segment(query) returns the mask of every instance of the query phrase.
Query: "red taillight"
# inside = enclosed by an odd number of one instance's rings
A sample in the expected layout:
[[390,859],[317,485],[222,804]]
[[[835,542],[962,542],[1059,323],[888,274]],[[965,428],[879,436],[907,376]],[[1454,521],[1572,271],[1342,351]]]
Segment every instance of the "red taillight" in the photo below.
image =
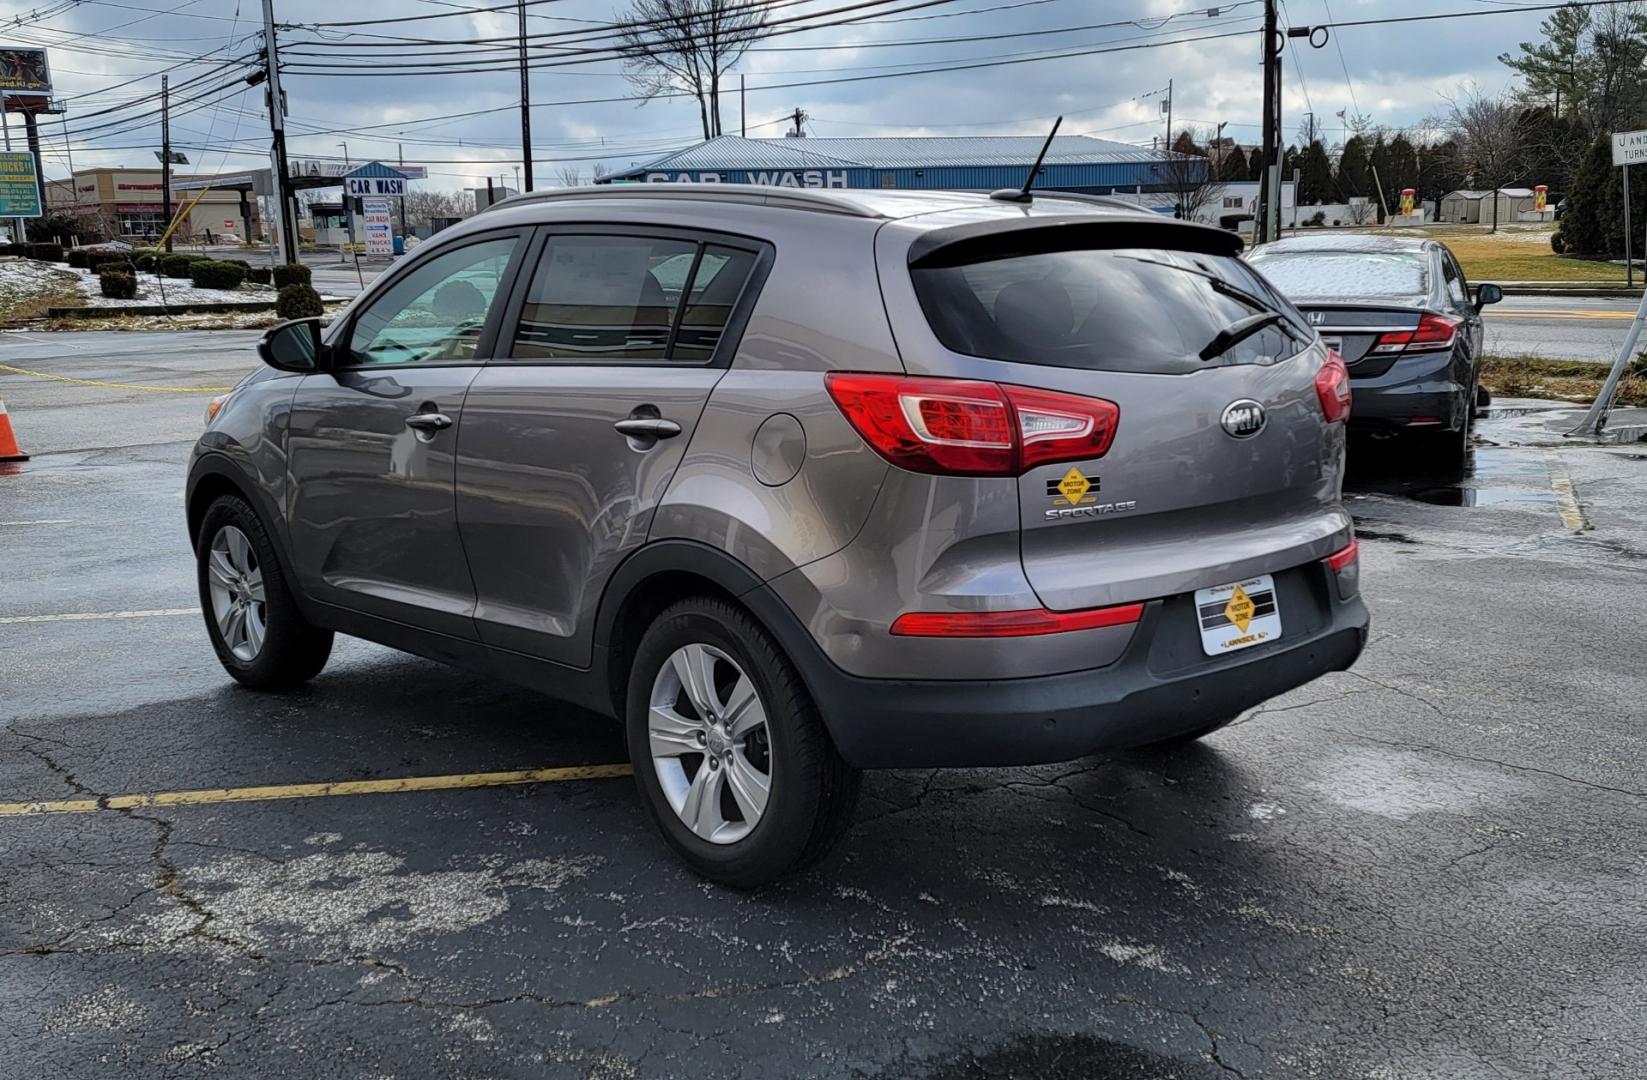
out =
[[919,637],[982,638],[1030,636],[1134,624],[1142,618],[1144,604],[1137,603],[1117,606],[1068,612],[1057,612],[1041,609],[995,612],[916,612],[903,614],[893,622],[890,631],[893,635]]
[[825,385],[838,407],[862,437],[889,462],[914,472],[960,475],[1017,475],[1036,465],[1101,457],[1110,448],[1118,421],[1119,407],[1107,401],[1004,384],[944,378],[855,373],[830,373]]
[[1358,560],[1358,540],[1352,538],[1349,545],[1329,556],[1326,561],[1331,569],[1335,572],[1341,572],[1348,566]]
[[1350,377],[1346,366],[1337,352],[1330,350],[1328,360],[1322,366],[1316,376],[1315,385],[1326,420],[1330,423],[1346,420],[1350,414],[1351,400]]
[[1370,352],[1387,354],[1405,351],[1431,351],[1451,348],[1462,319],[1433,313],[1427,313],[1422,316],[1417,329],[1388,332],[1380,335]]

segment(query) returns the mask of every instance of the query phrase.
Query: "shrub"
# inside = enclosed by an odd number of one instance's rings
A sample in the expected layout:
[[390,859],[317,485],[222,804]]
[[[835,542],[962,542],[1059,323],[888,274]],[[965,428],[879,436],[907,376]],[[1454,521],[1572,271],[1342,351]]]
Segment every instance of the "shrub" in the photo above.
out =
[[1324,211],[1317,210],[1308,221],[1308,224],[1319,227],[1324,225],[1326,219]]
[[276,313],[281,319],[293,319],[319,317],[325,313],[319,294],[307,283],[293,283],[281,287],[277,296]]
[[87,268],[89,252],[82,248],[72,248],[66,254],[66,260],[69,266],[81,269]]
[[162,276],[174,278],[189,277],[191,266],[197,261],[194,256],[183,254],[167,254],[157,256],[157,265]]
[[190,277],[196,288],[231,290],[239,287],[245,279],[245,268],[235,263],[210,260],[196,261],[190,269]]
[[134,299],[137,294],[137,279],[133,273],[116,269],[105,269],[98,274],[102,296],[119,299]]
[[295,284],[310,286],[312,282],[312,274],[309,267],[299,264],[292,263],[274,267],[272,273],[272,282],[278,288],[283,290],[288,286]]
[[95,273],[107,269],[113,269],[128,272],[132,271],[132,263],[130,258],[124,254],[104,253],[93,252],[87,258],[87,269]]
[[1559,255],[1565,253],[1566,247],[1565,241],[1561,232],[1558,230],[1551,234],[1550,243],[1554,253]]
[[61,262],[64,257],[64,249],[59,243],[32,243],[24,245],[25,254],[29,257],[37,260],[53,262]]
[[218,260],[225,263],[241,266],[246,272],[251,270],[251,265],[246,259],[232,258],[231,259]]
[[256,267],[257,266],[247,268],[247,281],[264,285],[269,285],[271,281],[271,268],[266,266]]
[[155,272],[158,267],[158,263],[163,254],[152,251],[143,251],[134,254],[133,262],[138,271]]

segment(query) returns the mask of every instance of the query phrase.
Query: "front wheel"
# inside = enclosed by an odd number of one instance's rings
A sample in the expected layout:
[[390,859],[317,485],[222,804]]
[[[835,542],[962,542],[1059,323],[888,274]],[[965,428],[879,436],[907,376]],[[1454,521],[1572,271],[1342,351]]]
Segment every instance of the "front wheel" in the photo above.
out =
[[844,834],[856,800],[860,774],[840,758],[802,681],[777,644],[746,611],[723,599],[704,597],[680,601],[663,612],[641,640],[630,672],[626,713],[627,742],[644,808],[671,847],[700,875],[734,888],[755,888],[797,872],[820,860]]
[[208,633],[220,661],[232,678],[253,689],[281,689],[300,685],[318,674],[328,659],[333,643],[333,631],[316,628],[303,618],[291,594],[263,524],[251,506],[240,497],[224,495],[208,506],[197,541],[197,571],[199,592]]

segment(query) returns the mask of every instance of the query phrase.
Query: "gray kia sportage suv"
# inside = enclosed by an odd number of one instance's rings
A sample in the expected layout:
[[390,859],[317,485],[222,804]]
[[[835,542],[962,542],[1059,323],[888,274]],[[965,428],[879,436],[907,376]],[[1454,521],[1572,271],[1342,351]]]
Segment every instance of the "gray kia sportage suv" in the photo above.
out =
[[291,687],[320,672],[337,631],[496,674],[623,720],[644,806],[670,844],[701,874],[739,887],[764,883],[819,858],[847,825],[863,767],[1018,765],[1200,737],[1270,697],[1355,662],[1368,632],[1351,521],[1340,502],[1349,377],[1296,311],[1242,260],[1235,235],[1074,196],[1039,195],[1031,202],[960,193],[813,191],[704,185],[596,188],[517,196],[444,233],[387,272],[327,328],[305,320],[271,329],[259,349],[267,364],[214,406],[188,472],[187,509],[208,633],[228,673],[252,688]]

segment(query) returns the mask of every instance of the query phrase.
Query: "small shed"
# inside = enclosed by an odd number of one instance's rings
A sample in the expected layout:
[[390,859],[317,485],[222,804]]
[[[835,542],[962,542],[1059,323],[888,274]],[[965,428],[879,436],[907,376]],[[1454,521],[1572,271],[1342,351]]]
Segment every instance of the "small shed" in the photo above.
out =
[[1500,188],[1495,190],[1459,189],[1444,195],[1440,201],[1439,219],[1442,223],[1457,224],[1484,224],[1513,222],[1519,220],[1521,213],[1532,211],[1535,201],[1534,191],[1529,188]]

